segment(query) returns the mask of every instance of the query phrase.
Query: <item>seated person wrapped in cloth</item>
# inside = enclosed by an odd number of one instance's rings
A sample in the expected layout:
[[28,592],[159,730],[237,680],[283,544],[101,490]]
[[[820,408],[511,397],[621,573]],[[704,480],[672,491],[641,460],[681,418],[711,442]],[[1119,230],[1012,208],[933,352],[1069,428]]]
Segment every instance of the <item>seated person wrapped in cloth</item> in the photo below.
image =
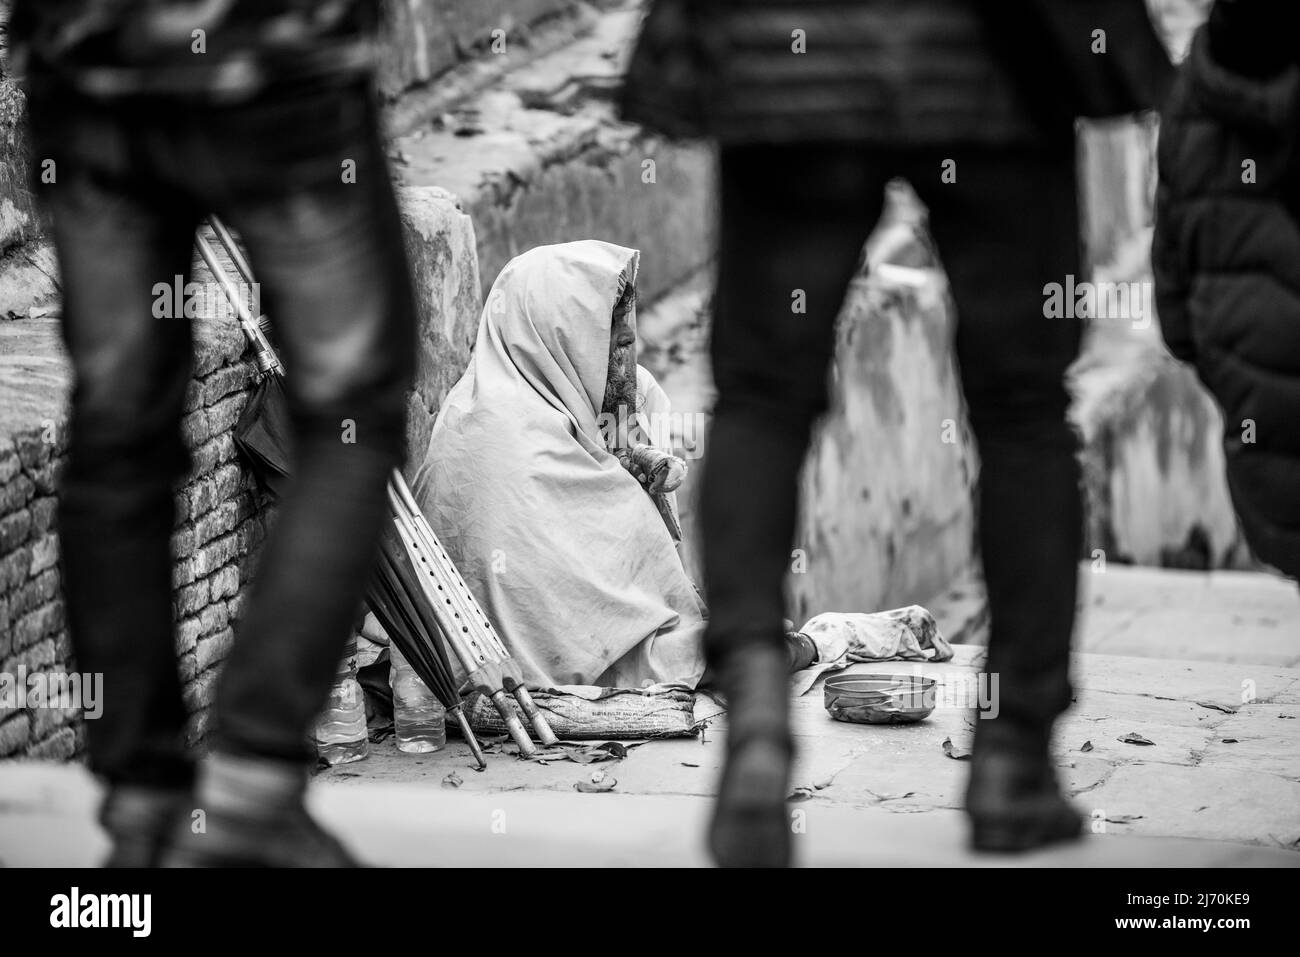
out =
[[[606,243],[586,241],[534,248],[508,263],[489,293],[468,370],[447,397],[435,423],[426,457],[412,485],[419,506],[522,668],[529,686],[594,685],[629,689],[661,684],[693,689],[705,671],[700,642],[705,609],[678,556],[673,539],[647,491],[608,446],[600,415],[636,400],[634,291],[638,253]],[[623,300],[617,329],[613,316]]]
[[[468,369],[444,401],[412,489],[417,503],[520,666],[529,688],[575,690],[574,686],[651,691],[694,690],[705,674],[701,638],[707,611],[676,550],[680,537],[673,492],[686,474],[686,463],[651,442],[669,409],[667,396],[648,372],[636,364],[636,251],[596,240],[537,247],[508,262],[489,293]],[[933,630],[914,642],[901,614],[822,616],[790,636],[791,668],[811,679],[866,650],[869,657],[928,657],[922,646],[942,659],[952,652]],[[876,634],[905,634],[902,641],[857,641],[851,633],[868,619],[879,619]]]

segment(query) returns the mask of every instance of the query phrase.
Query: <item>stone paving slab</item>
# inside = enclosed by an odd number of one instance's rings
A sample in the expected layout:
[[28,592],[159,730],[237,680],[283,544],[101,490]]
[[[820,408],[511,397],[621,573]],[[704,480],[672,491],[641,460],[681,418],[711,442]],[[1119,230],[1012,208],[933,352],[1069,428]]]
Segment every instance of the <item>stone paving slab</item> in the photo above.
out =
[[1079,650],[1110,655],[1135,655],[1300,667],[1300,591],[1295,582],[1273,575],[1236,571],[1190,572],[1109,564],[1103,574],[1083,573],[1085,621]]
[[[1106,781],[1078,801],[1093,813],[1104,811],[1108,832],[1195,838],[1216,841],[1228,841],[1284,848],[1293,853],[1300,850],[1300,782],[1247,769],[1158,765],[1137,762],[1116,767]],[[1132,818],[1131,823],[1112,823],[1122,818]]]
[[1185,701],[1216,701],[1228,706],[1241,703],[1244,694],[1257,701],[1280,702],[1292,697],[1296,691],[1300,673],[1297,669],[1253,664],[1236,664],[1190,661],[1171,661],[1148,657],[1088,655],[1087,667],[1074,669],[1074,681],[1079,693],[1091,690]]
[[1297,761],[1295,753],[1300,737],[1300,707],[1293,703],[1283,704],[1275,702],[1257,707],[1245,708],[1218,724],[1200,762],[1201,767],[1233,769],[1251,773],[1264,772],[1292,779],[1297,779]]

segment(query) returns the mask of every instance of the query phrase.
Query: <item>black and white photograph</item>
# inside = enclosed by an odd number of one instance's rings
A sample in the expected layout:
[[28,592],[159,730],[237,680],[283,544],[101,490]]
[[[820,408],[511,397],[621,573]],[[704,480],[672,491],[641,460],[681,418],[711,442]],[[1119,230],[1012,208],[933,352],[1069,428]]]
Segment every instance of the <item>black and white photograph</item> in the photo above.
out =
[[[165,940],[188,949],[215,912],[324,943],[462,913],[482,938],[489,907],[665,910],[655,882],[610,893],[524,875],[509,895],[414,869],[802,869],[679,886],[733,894],[755,879],[789,909],[856,893],[811,871],[861,869],[870,945],[1037,921],[1106,940],[1202,937],[1220,948],[1288,928],[1280,869],[1300,867],[1300,5],[1265,0],[0,0],[0,910],[7,933]],[[388,868],[381,884],[345,890],[335,869]]]

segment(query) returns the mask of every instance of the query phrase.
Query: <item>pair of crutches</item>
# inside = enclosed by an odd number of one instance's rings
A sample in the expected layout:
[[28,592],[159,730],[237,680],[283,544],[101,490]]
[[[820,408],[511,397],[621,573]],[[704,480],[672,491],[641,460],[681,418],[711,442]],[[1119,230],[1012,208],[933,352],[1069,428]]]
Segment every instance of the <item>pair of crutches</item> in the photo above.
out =
[[[506,695],[512,695],[544,747],[559,741],[524,685],[521,670],[503,644],[487,616],[420,511],[400,471],[393,470],[388,489],[391,516],[396,531],[417,572],[416,579],[446,643],[468,675],[468,686],[491,699],[521,754],[530,757],[537,749]],[[226,273],[212,245],[201,232],[196,238],[199,254],[220,285],[254,351],[255,362],[261,375],[284,375],[284,368],[265,333],[263,317],[254,317]],[[253,284],[251,268],[225,225],[215,217],[208,219],[218,240],[245,284]],[[457,715],[481,766],[482,754],[462,715]]]
[[446,641],[468,674],[467,685],[490,699],[504,722],[508,732],[524,756],[531,756],[537,750],[507,698],[507,693],[514,697],[540,742],[547,747],[559,741],[525,686],[519,666],[510,655],[487,616],[425,519],[400,472],[394,471],[389,484],[388,494],[396,530],[419,573],[418,580]]

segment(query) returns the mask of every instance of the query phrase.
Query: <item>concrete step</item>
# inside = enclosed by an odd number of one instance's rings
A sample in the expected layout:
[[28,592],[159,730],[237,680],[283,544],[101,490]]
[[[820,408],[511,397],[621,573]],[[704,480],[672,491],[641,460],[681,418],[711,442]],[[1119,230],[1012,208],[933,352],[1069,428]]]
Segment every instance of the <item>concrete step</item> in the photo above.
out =
[[574,15],[588,5],[574,0],[382,0],[385,54],[381,62],[379,85],[385,95],[393,97],[441,77],[466,61],[526,51],[535,33],[545,28],[546,21]]
[[391,145],[397,176],[404,184],[441,186],[458,196],[475,223],[482,283],[486,292],[507,260],[533,246],[593,237],[643,250],[639,294],[648,303],[681,283],[710,259],[713,215],[712,154],[708,148],[667,143],[617,119],[613,97],[642,14],[637,3],[622,0],[589,21],[589,31],[551,53],[529,59],[494,78],[489,89],[466,95],[444,114],[399,135]]

